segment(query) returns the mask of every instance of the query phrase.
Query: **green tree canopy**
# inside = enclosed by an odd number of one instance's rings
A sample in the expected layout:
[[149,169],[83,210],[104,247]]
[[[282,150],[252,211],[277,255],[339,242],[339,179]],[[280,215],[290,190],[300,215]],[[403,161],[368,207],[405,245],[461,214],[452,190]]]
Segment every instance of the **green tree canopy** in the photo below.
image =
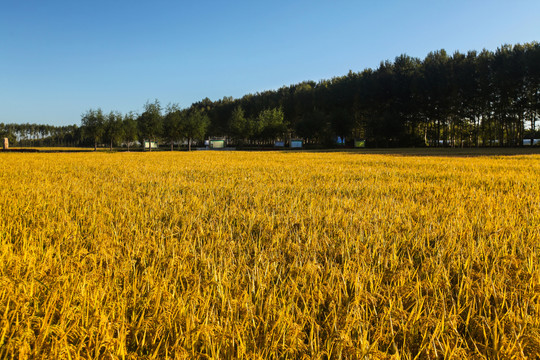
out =
[[191,151],[191,147],[193,139],[198,139],[202,140],[204,137],[208,128],[210,121],[208,116],[204,110],[191,108],[181,118],[181,130],[184,136],[188,141],[188,150]]
[[287,132],[287,126],[284,121],[284,114],[282,108],[275,108],[269,109],[262,110],[259,114],[257,118],[257,133],[260,139],[268,141],[274,140],[277,138],[283,138]]
[[168,104],[163,121],[164,136],[171,146],[171,152],[173,149],[174,143],[182,139],[183,134],[182,127],[182,113],[178,104]]
[[144,111],[137,119],[138,128],[140,136],[142,136],[141,143],[143,143],[145,139],[152,141],[157,141],[160,136],[161,136],[163,127],[162,121],[161,106],[157,98],[153,103],[147,102],[144,106]]
[[126,143],[129,152],[130,145],[137,140],[138,134],[137,123],[135,119],[133,112],[128,112],[130,113],[125,114],[122,124],[123,130],[122,135],[123,133],[123,139]]
[[124,129],[123,124],[123,118],[121,114],[117,111],[112,111],[105,117],[105,136],[110,145],[110,149],[112,152],[113,144],[119,144],[123,137],[123,133]]
[[96,110],[90,109],[82,115],[81,123],[84,130],[84,135],[92,139],[94,143],[94,150],[97,150],[97,144],[101,139],[105,131],[105,117],[100,107]]
[[241,106],[237,106],[233,111],[229,120],[229,130],[230,136],[240,142],[242,142],[248,138],[252,135],[250,121],[245,115],[243,108]]

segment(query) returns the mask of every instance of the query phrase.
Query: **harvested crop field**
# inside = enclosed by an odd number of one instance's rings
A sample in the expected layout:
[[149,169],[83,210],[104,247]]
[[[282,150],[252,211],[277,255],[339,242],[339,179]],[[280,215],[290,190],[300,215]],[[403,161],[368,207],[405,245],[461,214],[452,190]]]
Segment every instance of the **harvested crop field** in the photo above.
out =
[[457,157],[345,153],[230,152],[1,154],[2,168],[0,175],[0,358],[313,358],[317,359],[454,358],[540,358],[540,155]]

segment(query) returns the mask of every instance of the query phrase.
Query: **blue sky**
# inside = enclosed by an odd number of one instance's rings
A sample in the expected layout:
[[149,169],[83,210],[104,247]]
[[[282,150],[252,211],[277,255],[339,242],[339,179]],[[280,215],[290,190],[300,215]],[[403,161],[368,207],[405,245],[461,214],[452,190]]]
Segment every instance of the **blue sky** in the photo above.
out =
[[144,103],[157,98],[164,105],[172,101],[186,107],[208,96],[213,101],[228,96],[238,98],[248,93],[274,89],[306,80],[319,80],[376,67],[384,60],[391,60],[401,54],[424,58],[429,52],[444,48],[447,52],[489,49],[493,51],[500,45],[540,41],[540,0],[490,1],[344,1],[206,1],[110,1],[92,0],[51,1],[0,0],[0,122],[39,123],[58,125],[80,124],[81,114],[91,108],[101,107],[105,111],[140,112]]

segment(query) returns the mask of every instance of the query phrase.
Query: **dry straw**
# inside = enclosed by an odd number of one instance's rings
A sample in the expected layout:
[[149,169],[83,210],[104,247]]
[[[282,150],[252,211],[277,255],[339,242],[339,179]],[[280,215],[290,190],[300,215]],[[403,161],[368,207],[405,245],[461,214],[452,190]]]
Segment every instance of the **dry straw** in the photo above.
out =
[[318,153],[199,153],[35,154],[5,154],[0,179],[0,358],[240,358],[389,359],[538,358],[540,354],[540,158],[536,156],[453,158]]

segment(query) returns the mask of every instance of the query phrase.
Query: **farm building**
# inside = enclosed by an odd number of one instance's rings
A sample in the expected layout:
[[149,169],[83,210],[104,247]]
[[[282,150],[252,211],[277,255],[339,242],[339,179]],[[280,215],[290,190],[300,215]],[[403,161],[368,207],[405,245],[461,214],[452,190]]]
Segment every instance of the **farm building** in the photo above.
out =
[[275,141],[274,144],[275,147],[283,147],[285,146],[285,142],[283,141]]
[[303,144],[303,140],[297,139],[291,139],[289,144],[290,148],[302,148]]
[[335,139],[335,143],[338,145],[345,145],[346,143],[346,138],[344,137],[339,137],[339,136]]
[[143,145],[143,149],[146,150],[157,149],[158,147],[158,143],[154,141],[144,140]]
[[214,140],[209,140],[209,147],[212,149],[221,149],[225,148],[225,140],[221,139],[218,139]]
[[354,143],[354,147],[357,148],[364,148],[365,146],[365,140],[363,139],[355,139]]
[[526,146],[535,146],[540,145],[540,139],[523,139],[523,145]]

